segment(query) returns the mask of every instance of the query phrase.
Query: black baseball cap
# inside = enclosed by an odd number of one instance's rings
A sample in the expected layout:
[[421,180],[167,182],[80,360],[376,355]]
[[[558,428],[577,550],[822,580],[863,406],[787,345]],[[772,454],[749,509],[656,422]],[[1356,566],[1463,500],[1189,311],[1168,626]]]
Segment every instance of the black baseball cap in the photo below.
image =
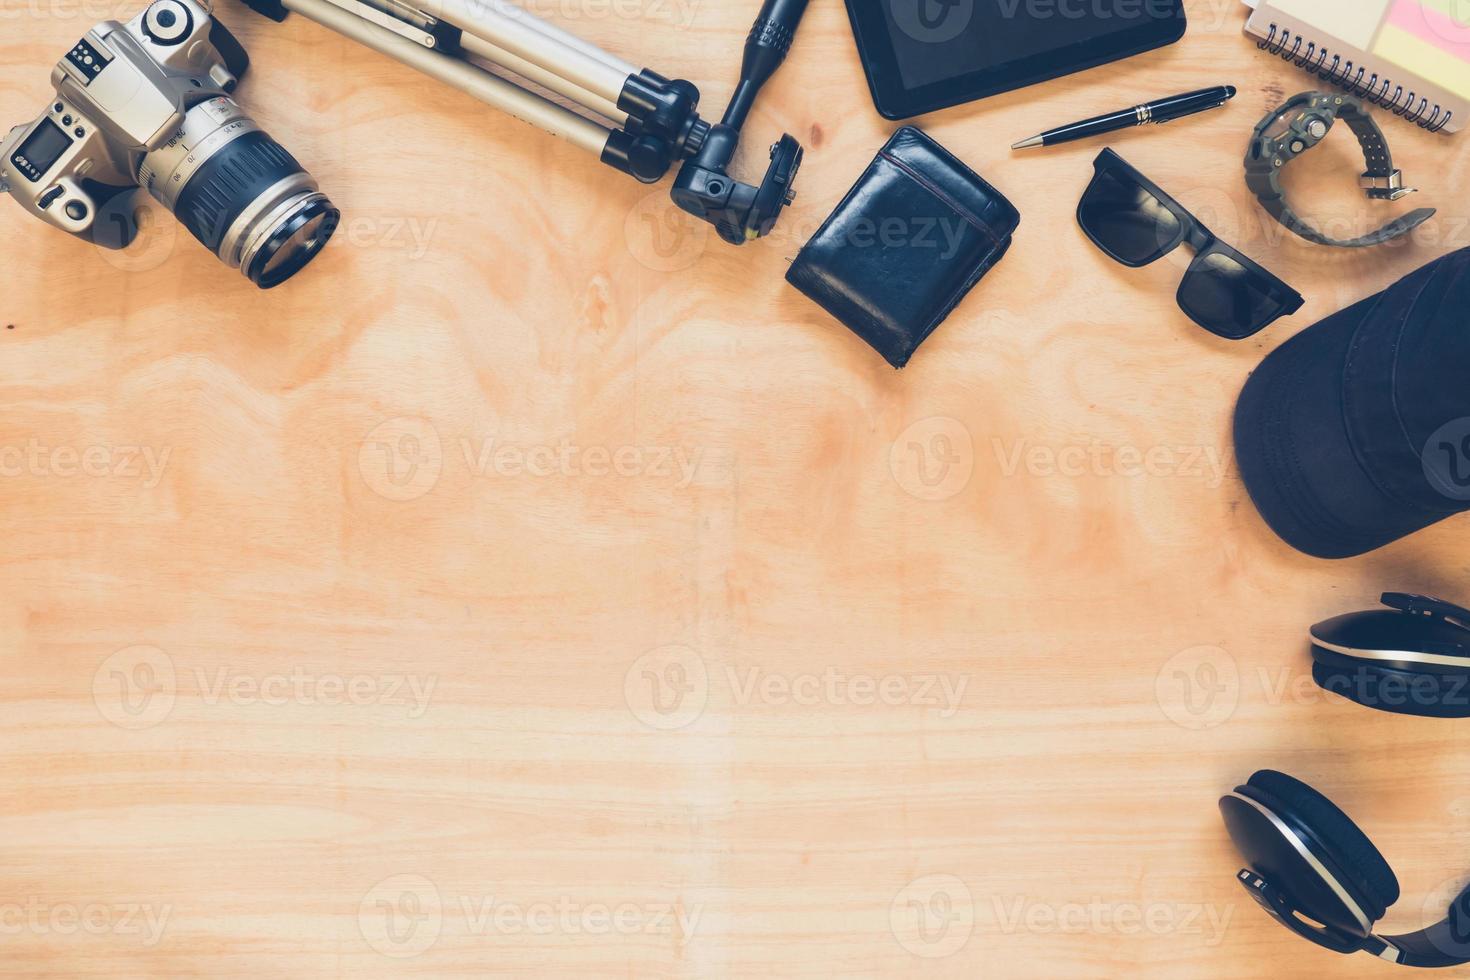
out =
[[1369,552],[1470,508],[1470,251],[1468,247],[1431,262],[1383,291],[1315,324],[1274,351],[1246,383],[1235,412],[1235,440],[1238,464],[1247,489],[1266,522],[1288,544],[1316,558],[1346,558]]

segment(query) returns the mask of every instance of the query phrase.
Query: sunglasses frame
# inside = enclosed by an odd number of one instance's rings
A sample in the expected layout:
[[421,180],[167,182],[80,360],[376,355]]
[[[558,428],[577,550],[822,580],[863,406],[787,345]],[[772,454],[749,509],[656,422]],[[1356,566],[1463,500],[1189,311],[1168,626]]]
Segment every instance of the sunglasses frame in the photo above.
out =
[[[1176,292],[1176,304],[1196,324],[1214,335],[1233,340],[1245,339],[1261,331],[1281,317],[1292,315],[1305,304],[1302,295],[1272,273],[1223,241],[1179,203],[1110,148],[1105,148],[1094,161],[1094,175],[1077,206],[1077,222],[1092,244],[1115,261],[1130,268],[1141,268],[1160,260],[1187,242],[1195,255]],[[1178,233],[1147,258],[1138,262],[1125,259],[1106,246],[1088,226],[1084,216],[1084,209],[1090,193],[1104,174],[1134,185],[1151,196],[1175,217],[1179,227]],[[1205,323],[1184,301],[1184,291],[1190,276],[1210,274],[1203,268],[1204,260],[1215,254],[1222,255],[1237,263],[1253,276],[1260,291],[1277,302],[1276,310],[1259,324],[1251,324],[1242,331],[1227,332]]]

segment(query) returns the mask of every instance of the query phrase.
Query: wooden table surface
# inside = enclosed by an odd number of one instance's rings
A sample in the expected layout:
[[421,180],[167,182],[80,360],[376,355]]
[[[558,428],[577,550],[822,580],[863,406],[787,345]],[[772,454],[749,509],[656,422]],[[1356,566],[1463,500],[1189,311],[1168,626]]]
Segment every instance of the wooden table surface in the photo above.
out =
[[[666,195],[296,16],[277,26],[226,0],[217,9],[255,59],[238,99],[313,172],[344,213],[344,226],[317,263],[281,290],[260,293],[155,208],[137,247],[105,254],[0,203],[1,297],[0,972],[14,976],[894,976],[1072,978],[1378,977],[1386,965],[1319,952],[1270,921],[1242,894],[1215,800],[1259,767],[1279,767],[1317,784],[1360,820],[1399,872],[1405,892],[1384,928],[1407,932],[1437,917],[1470,868],[1470,745],[1464,725],[1378,715],[1321,693],[1310,682],[1305,627],[1397,588],[1470,599],[1463,519],[1347,563],[1310,560],[1278,542],[1255,514],[1234,467],[1228,422],[1238,389],[1266,353],[1309,324],[1470,240],[1470,160],[1464,142],[1385,122],[1397,158],[1424,193],[1402,205],[1369,204],[1353,186],[1362,161],[1345,133],[1298,166],[1301,211],[1366,231],[1412,203],[1442,210],[1410,243],[1357,252],[1312,247],[1271,224],[1244,189],[1240,157],[1257,117],[1309,82],[1241,37],[1244,9],[1231,0],[1193,0],[1185,41],[1159,52],[920,120],[929,131],[1013,199],[1024,216],[1013,250],[899,373],[782,281],[787,265],[895,126],[873,112],[841,4],[819,0],[750,123],[745,176],[783,128],[808,145],[799,199],[768,242],[734,250],[680,216]],[[1112,144],[1212,227],[1310,297],[1302,313],[1241,344],[1208,337],[1174,307],[1184,252],[1141,272],[1114,265],[1086,242],[1071,216],[1099,143],[1012,155],[1011,141],[1078,116],[1223,81],[1242,89],[1228,110],[1116,137]],[[699,84],[715,111],[728,99],[755,2],[563,0],[534,8],[614,51]],[[136,12],[120,0],[0,0],[0,120],[27,121],[47,102],[49,66],[95,21]]]

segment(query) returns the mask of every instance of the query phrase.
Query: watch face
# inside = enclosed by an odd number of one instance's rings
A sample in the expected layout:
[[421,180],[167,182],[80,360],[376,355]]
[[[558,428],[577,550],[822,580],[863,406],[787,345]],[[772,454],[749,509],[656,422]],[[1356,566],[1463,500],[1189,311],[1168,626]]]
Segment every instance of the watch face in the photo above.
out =
[[1263,135],[1270,140],[1278,140],[1289,132],[1295,113],[1286,113],[1277,116],[1268,127],[1264,130]]

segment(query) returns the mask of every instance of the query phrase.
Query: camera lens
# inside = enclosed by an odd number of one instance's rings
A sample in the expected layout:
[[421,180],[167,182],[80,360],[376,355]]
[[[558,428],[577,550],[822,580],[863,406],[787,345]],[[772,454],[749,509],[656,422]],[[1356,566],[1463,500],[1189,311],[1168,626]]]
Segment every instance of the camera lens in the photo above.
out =
[[139,182],[168,207],[199,241],[262,288],[271,288],[287,280],[316,256],[336,229],[340,213],[285,148],[265,134],[231,99],[216,96],[189,109],[182,127],[165,145],[147,155],[139,172]]
[[328,241],[335,230],[340,214],[323,195],[316,194],[295,203],[289,215],[281,221],[262,226],[268,231],[257,248],[253,248],[244,260],[244,268],[248,277],[262,288],[270,288],[288,279],[308,263]]

